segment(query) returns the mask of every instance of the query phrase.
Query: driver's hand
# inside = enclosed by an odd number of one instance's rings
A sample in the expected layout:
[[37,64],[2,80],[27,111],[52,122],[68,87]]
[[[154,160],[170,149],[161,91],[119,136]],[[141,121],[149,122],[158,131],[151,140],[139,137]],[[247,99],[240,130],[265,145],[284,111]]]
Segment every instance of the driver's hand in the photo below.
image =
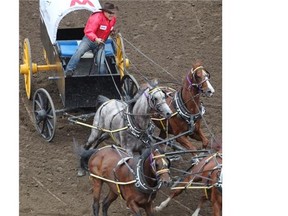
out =
[[95,43],[100,44],[104,44],[104,41],[100,38],[96,38],[95,41]]

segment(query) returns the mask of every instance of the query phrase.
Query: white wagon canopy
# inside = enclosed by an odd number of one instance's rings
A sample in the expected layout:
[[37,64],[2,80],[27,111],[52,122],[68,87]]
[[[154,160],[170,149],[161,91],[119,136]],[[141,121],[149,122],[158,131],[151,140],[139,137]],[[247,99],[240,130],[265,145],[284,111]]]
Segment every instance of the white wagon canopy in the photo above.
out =
[[101,9],[101,6],[98,0],[40,0],[40,10],[41,18],[45,24],[50,40],[53,45],[56,43],[57,31],[60,21],[68,14],[73,11],[79,10],[83,10],[84,9],[93,12],[97,11]]

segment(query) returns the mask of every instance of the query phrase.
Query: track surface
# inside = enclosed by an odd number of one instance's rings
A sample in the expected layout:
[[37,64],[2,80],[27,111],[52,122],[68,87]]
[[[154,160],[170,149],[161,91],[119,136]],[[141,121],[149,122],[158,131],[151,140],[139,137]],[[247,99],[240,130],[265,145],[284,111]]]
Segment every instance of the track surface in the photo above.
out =
[[[143,74],[147,79],[158,78],[161,83],[175,81],[180,82],[190,68],[193,61],[200,58],[211,74],[211,81],[216,91],[214,98],[202,98],[206,109],[204,130],[209,139],[211,133],[218,135],[222,133],[222,22],[222,1],[130,1],[114,1],[120,9],[118,23],[118,28],[126,40],[125,44],[126,52],[132,63],[137,66],[137,70],[132,68],[131,72],[140,83],[144,80]],[[30,115],[32,104],[26,97],[23,82],[24,77],[20,76],[19,85],[20,98],[19,103],[20,117],[19,124],[20,141],[19,175],[20,187],[20,215],[25,216],[55,215],[84,216],[92,215],[92,195],[89,191],[90,187],[88,177],[76,178],[76,171],[77,161],[72,149],[72,140],[74,136],[79,143],[85,143],[90,133],[90,129],[82,126],[72,125],[63,117],[57,117],[57,123],[56,136],[51,143],[45,142],[35,130]],[[22,46],[24,38],[28,38],[31,44],[32,56],[32,61],[38,64],[45,64],[40,37],[38,1],[28,1],[20,0],[20,35],[19,48],[20,56],[19,63],[22,63]],[[189,215],[196,209],[199,198],[203,195],[203,191],[194,190],[183,193],[164,210],[156,215],[162,216]],[[35,74],[32,81],[36,88],[44,87],[50,94],[57,109],[63,108],[59,100],[57,87],[48,80],[49,72]],[[132,215],[126,208],[124,201],[119,198],[111,206],[109,210],[110,215]],[[70,21],[63,20],[61,25],[70,26],[86,23],[88,14],[75,13]],[[151,62],[135,51],[129,44],[129,42],[163,68],[151,66]],[[155,201],[155,205],[159,203],[166,198],[167,191],[161,190]],[[211,208],[208,202],[201,211],[201,215],[211,215]],[[169,72],[173,77],[164,72]]]

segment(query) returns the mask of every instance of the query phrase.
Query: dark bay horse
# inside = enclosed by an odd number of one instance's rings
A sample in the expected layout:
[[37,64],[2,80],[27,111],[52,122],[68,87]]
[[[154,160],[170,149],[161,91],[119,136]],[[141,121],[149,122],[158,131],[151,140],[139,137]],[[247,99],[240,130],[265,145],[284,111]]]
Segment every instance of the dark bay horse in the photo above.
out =
[[[157,114],[155,114],[153,120],[155,124],[160,130],[159,136],[163,139],[165,139],[168,133],[175,136],[183,133],[183,136],[180,136],[175,140],[188,150],[196,150],[196,148],[191,142],[188,138],[188,136],[199,141],[202,141],[202,146],[205,150],[209,142],[209,141],[204,134],[201,128],[201,119],[204,113],[205,113],[205,109],[202,105],[200,99],[200,95],[211,97],[214,93],[214,89],[209,81],[210,77],[210,73],[206,70],[205,70],[200,61],[198,61],[192,65],[192,68],[185,77],[182,86],[180,90],[171,92],[171,88],[167,88],[163,87],[163,89],[169,96],[166,100],[170,107],[173,112],[172,116],[168,120],[168,126],[167,128],[165,120],[161,120]],[[192,133],[184,133],[188,131]]]
[[205,195],[201,197],[201,200],[192,216],[198,216],[200,210],[204,202],[208,200],[212,202],[213,216],[222,216],[222,185],[223,181],[222,166],[222,143],[218,143],[223,141],[217,137],[212,144],[213,149],[217,151],[210,154],[204,158],[197,164],[192,167],[190,173],[186,174],[181,178],[177,180],[171,188],[170,196],[158,206],[154,210],[158,212],[165,208],[172,199],[179,195],[185,190],[192,189],[192,190],[199,189],[204,189]]
[[82,147],[78,147],[77,151],[81,158],[82,169],[88,169],[90,173],[90,180],[93,186],[93,215],[98,216],[100,206],[99,204],[102,186],[105,182],[109,187],[109,191],[102,203],[102,208],[103,216],[107,216],[108,209],[112,202],[116,200],[118,196],[121,196],[126,202],[128,208],[137,216],[141,216],[140,208],[143,208],[148,216],[152,216],[153,212],[152,203],[156,196],[158,189],[162,186],[169,186],[171,181],[169,173],[169,162],[164,155],[157,149],[148,148],[143,152],[141,156],[130,156],[124,148],[113,146],[106,146],[99,149],[92,149],[86,150]]

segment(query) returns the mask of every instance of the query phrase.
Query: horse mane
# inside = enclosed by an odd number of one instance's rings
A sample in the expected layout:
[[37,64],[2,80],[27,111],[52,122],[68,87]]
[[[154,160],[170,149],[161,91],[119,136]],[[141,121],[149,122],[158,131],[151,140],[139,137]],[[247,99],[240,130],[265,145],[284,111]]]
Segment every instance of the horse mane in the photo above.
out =
[[139,98],[147,89],[147,88],[151,89],[156,87],[158,84],[158,79],[154,78],[156,79],[153,79],[152,81],[145,83],[140,84],[139,90],[138,91],[131,100],[125,102],[128,104],[131,105],[130,108],[131,109],[135,103]]
[[151,154],[151,148],[146,148],[142,154],[141,154],[140,158],[144,160]]

